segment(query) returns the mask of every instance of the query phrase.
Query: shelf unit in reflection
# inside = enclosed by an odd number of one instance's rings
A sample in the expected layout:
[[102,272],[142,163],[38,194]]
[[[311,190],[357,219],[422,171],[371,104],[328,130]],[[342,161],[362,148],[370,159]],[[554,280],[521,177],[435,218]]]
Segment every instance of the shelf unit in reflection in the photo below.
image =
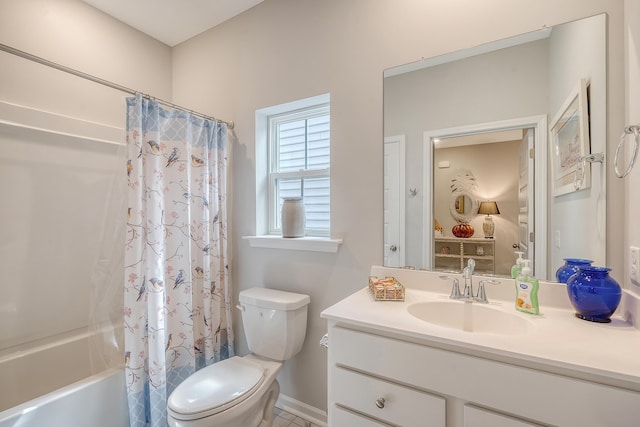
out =
[[437,237],[434,240],[435,247],[433,264],[435,270],[446,271],[461,271],[466,266],[468,259],[472,259],[476,260],[475,273],[495,274],[495,239],[475,238]]

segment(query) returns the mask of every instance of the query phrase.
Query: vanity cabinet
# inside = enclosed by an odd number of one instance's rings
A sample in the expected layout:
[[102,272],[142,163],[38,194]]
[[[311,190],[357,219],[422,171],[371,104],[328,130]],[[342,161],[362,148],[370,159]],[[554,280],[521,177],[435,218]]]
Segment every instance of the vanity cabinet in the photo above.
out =
[[329,320],[328,375],[328,427],[363,426],[480,427],[531,427],[535,426],[626,427],[637,424],[640,414],[640,393],[587,380],[484,357],[486,353],[461,350],[444,344],[440,349],[437,342],[430,345],[415,338],[401,336],[388,331],[371,328],[366,325]]
[[434,268],[437,270],[446,270],[461,271],[466,265],[468,260],[472,258],[476,261],[475,272],[495,274],[495,239],[474,238],[436,237],[434,240]]

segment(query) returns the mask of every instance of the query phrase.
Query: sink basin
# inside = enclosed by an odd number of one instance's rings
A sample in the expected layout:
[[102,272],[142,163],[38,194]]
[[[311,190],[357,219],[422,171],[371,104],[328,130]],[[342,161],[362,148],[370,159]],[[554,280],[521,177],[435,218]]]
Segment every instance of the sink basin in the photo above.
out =
[[503,311],[482,304],[459,301],[430,301],[411,304],[407,309],[408,313],[421,320],[438,326],[476,333],[504,334],[508,335],[527,334],[533,326],[533,322],[517,314]]

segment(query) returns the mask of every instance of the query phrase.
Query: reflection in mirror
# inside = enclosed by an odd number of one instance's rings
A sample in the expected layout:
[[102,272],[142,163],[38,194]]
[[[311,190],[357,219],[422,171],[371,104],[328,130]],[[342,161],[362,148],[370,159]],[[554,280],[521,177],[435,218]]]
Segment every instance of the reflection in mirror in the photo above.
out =
[[[417,189],[417,197],[401,197],[402,213],[398,215],[400,226],[385,224],[385,230],[396,229],[401,236],[385,232],[385,265],[435,269],[444,256],[441,249],[467,246],[469,251],[477,251],[471,242],[490,240],[495,257],[494,274],[507,275],[515,259],[514,250],[521,250],[533,261],[534,273],[538,278],[552,280],[556,269],[562,265],[565,257],[591,258],[599,265],[606,265],[605,213],[606,209],[604,164],[591,164],[592,187],[554,197],[548,178],[554,154],[548,147],[548,126],[570,92],[583,77],[589,80],[590,153],[605,152],[606,137],[606,15],[599,15],[470,49],[386,70],[384,82],[384,119],[385,141],[399,139],[403,140],[404,152],[401,181],[404,187]],[[442,243],[436,239],[456,239],[451,230],[457,224],[455,200],[451,200],[450,180],[453,174],[463,169],[472,171],[477,183],[474,202],[495,201],[501,213],[490,217],[495,227],[493,239],[485,239],[482,227],[487,215],[472,214],[468,220],[474,231],[471,240]],[[402,263],[393,263],[386,253],[392,245],[403,255]],[[479,252],[457,253],[459,258],[477,258]],[[386,196],[390,189],[385,186],[385,218],[390,218]]]
[[[484,223],[487,219],[487,213],[493,213],[490,220],[494,227],[490,237],[494,239],[495,267],[492,272],[498,275],[509,275],[512,264],[511,257],[516,249],[521,246],[519,232],[521,222],[528,220],[525,215],[519,218],[520,213],[526,213],[526,207],[519,207],[519,190],[527,191],[526,186],[520,184],[520,176],[527,172],[520,169],[527,166],[529,162],[525,162],[523,167],[519,161],[522,149],[527,151],[527,140],[524,129],[517,129],[508,131],[484,133],[462,137],[442,138],[433,146],[433,211],[435,219],[441,223],[446,235],[457,235],[452,231],[457,219],[447,215],[447,211],[442,208],[442,201],[447,199],[448,183],[452,176],[457,176],[459,170],[452,167],[442,167],[448,165],[456,165],[463,168],[474,168],[476,186],[475,193],[477,200],[483,204],[490,200],[499,208],[499,216],[491,211],[483,213],[478,205],[477,215],[472,215],[469,221],[474,230],[473,238],[487,238],[484,232]],[[523,252],[527,251],[527,242],[523,242]],[[523,231],[527,228],[526,224],[522,224]]]

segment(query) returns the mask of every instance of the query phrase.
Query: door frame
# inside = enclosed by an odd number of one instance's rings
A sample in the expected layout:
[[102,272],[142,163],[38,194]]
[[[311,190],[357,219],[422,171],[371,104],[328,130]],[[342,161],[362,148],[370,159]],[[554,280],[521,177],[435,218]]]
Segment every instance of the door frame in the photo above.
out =
[[[546,115],[533,116],[476,124],[433,130],[424,131],[423,136],[423,231],[423,266],[428,269],[433,269],[433,205],[432,201],[433,189],[433,139],[464,136],[474,134],[517,129],[522,128],[533,128],[535,141],[534,146],[535,151],[534,172],[536,181],[541,177],[547,177],[548,168],[547,153],[548,128]],[[548,245],[540,243],[548,242],[547,235],[547,214],[548,194],[547,185],[538,185],[534,183],[535,187],[534,230],[535,247],[534,252],[535,273],[537,277],[547,278],[547,254],[545,249]]]
[[[523,128],[523,137],[520,143],[520,154],[527,157],[527,162],[526,169],[527,175],[526,179],[527,185],[527,219],[526,223],[527,227],[527,233],[523,236],[520,229],[522,208],[519,199],[518,204],[519,209],[518,216],[518,239],[519,251],[523,250],[522,244],[527,248],[527,254],[535,250],[536,245],[535,238],[532,243],[530,237],[531,228],[535,228],[531,220],[535,221],[535,212],[530,212],[530,200],[535,200],[535,171],[529,167],[529,150],[533,148],[535,151],[535,132],[530,132],[533,128]],[[523,170],[521,161],[521,166],[519,169],[518,190],[519,198],[522,191],[522,182]],[[532,272],[535,268],[535,265],[532,265]],[[520,238],[524,236],[525,242]],[[535,252],[533,253],[535,258]],[[524,143],[525,145],[523,150]]]
[[[398,156],[399,168],[398,180],[399,186],[398,190],[399,196],[398,216],[399,220],[398,228],[399,239],[397,244],[399,252],[398,256],[399,267],[405,266],[406,239],[405,232],[405,213],[406,199],[405,178],[404,174],[405,168],[405,152],[406,148],[405,135],[396,135],[384,138],[383,159],[385,155],[384,148],[388,144],[398,144]],[[386,257],[386,248],[390,242],[385,241],[383,229],[383,262]],[[384,226],[384,206],[383,208],[383,228]],[[384,190],[384,182],[383,187]]]

